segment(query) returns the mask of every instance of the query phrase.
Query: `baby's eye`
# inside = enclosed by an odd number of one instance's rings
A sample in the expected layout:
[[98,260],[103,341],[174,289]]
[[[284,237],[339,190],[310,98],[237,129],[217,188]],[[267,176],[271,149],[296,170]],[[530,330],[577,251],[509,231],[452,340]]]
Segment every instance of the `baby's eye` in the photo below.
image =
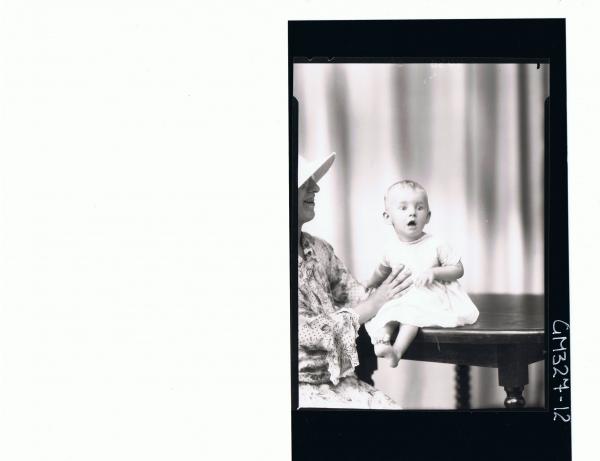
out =
[[401,210],[405,210],[408,208],[405,206],[401,206]]

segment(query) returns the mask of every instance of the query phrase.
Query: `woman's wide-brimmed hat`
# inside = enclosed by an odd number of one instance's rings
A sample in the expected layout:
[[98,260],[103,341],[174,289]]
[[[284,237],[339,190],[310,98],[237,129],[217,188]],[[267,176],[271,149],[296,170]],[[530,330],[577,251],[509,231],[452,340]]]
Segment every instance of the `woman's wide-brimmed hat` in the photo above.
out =
[[300,155],[298,158],[298,187],[300,187],[312,176],[315,182],[317,182],[324,176],[332,165],[335,159],[336,153],[332,152],[327,158],[310,161]]

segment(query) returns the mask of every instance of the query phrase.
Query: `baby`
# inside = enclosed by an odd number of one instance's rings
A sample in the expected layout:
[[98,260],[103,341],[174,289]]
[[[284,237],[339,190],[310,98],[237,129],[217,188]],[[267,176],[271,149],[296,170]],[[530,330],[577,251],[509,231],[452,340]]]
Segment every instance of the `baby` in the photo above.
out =
[[[376,355],[380,357],[388,357],[391,367],[395,367],[417,334],[419,327],[431,326],[450,327],[475,323],[479,314],[476,307],[457,281],[464,273],[460,258],[448,245],[437,238],[422,231],[431,218],[427,194],[424,188],[414,181],[404,180],[391,185],[386,191],[384,218],[395,230],[397,237],[385,250],[383,259],[367,284],[370,289],[379,286],[394,268],[404,264],[413,274],[413,286],[402,296],[384,304],[375,317],[365,324],[374,345]],[[399,329],[395,342],[391,345],[392,334],[399,325]]]

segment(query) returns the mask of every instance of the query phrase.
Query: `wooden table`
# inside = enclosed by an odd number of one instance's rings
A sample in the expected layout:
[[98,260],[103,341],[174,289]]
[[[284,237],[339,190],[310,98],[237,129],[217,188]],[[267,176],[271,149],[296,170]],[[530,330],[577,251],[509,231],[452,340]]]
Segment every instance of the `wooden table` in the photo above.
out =
[[[403,358],[407,359],[443,363],[451,363],[461,366],[478,366],[498,368],[499,385],[505,388],[507,396],[504,403],[507,408],[519,408],[525,405],[523,394],[524,387],[528,382],[528,365],[544,359],[545,351],[544,326],[544,297],[540,295],[471,295],[480,312],[479,320],[473,325],[454,328],[422,328]],[[456,378],[460,385],[461,376]]]

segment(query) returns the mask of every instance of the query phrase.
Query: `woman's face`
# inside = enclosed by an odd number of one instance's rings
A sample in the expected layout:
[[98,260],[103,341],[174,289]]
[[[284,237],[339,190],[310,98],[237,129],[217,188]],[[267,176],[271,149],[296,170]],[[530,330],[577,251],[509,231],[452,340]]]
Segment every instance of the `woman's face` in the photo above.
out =
[[315,195],[320,189],[319,187],[311,176],[298,190],[298,221],[300,226],[311,220],[315,217]]

